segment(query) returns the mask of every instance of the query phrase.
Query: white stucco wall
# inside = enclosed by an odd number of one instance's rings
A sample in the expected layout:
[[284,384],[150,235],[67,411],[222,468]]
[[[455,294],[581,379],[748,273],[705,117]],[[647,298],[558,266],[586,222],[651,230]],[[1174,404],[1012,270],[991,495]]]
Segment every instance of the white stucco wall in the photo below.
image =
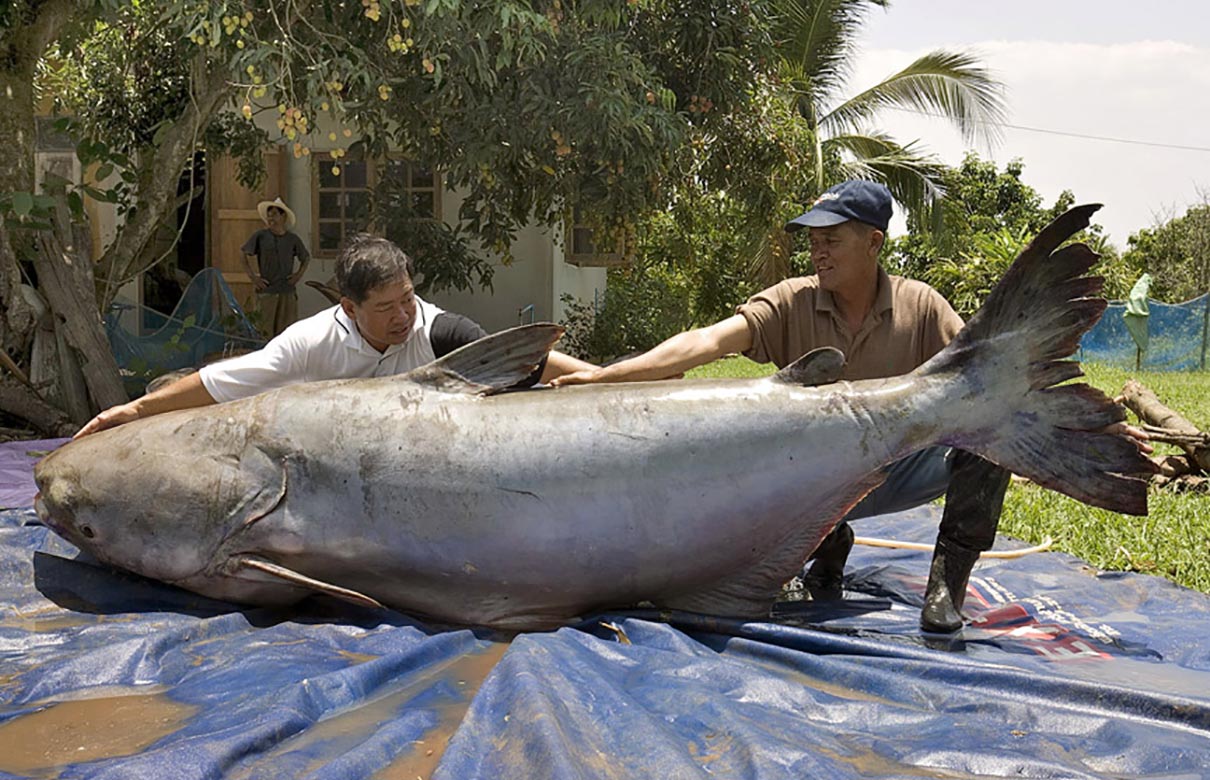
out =
[[[564,263],[562,242],[556,241],[554,229],[532,225],[519,231],[512,248],[514,261],[506,267],[494,256],[494,272],[491,290],[474,289],[466,291],[448,290],[428,294],[427,298],[443,308],[472,318],[491,333],[526,321],[559,321],[563,313],[560,297],[565,292],[586,300],[603,294],[606,281],[605,269],[582,269]],[[295,230],[312,250],[312,171],[314,157],[295,158],[287,152],[286,192],[281,194],[299,220]],[[329,305],[324,297],[305,285],[299,285],[299,317],[311,315]],[[456,191],[443,190],[441,217],[449,224],[456,223],[464,195]],[[303,280],[328,281],[334,272],[334,258],[314,257]]]

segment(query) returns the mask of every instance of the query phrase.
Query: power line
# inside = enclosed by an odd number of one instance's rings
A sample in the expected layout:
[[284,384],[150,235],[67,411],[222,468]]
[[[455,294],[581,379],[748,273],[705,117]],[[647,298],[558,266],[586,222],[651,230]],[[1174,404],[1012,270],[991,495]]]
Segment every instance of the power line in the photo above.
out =
[[[1210,147],[1204,147],[1101,136],[1040,128],[976,119],[976,123],[1002,128],[1059,136],[1151,147],[1201,152],[1210,152]],[[925,117],[949,120],[948,116],[920,110],[895,106],[891,109],[920,115]]]

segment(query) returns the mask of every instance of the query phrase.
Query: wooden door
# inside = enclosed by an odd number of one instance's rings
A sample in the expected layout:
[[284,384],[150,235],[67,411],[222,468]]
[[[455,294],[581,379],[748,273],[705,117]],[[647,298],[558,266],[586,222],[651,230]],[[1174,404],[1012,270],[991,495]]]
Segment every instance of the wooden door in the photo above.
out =
[[255,310],[255,287],[245,270],[241,247],[254,232],[264,226],[256,208],[258,202],[273,199],[280,196],[289,203],[285,195],[285,156],[278,148],[264,151],[267,175],[260,189],[253,191],[242,186],[238,181],[236,173],[236,160],[225,155],[211,160],[208,172],[209,220],[209,265],[220,270],[238,301],[249,311]]

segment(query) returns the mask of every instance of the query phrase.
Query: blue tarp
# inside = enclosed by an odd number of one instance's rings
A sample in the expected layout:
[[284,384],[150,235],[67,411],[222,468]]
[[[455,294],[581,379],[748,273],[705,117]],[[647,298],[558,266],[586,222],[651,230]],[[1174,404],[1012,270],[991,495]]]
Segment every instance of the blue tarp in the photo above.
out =
[[[1210,776],[1210,598],[1148,575],[1101,573],[1065,553],[979,563],[967,603],[974,622],[953,638],[923,635],[917,626],[928,553],[857,547],[852,553],[844,601],[782,603],[771,621],[750,622],[639,610],[593,617],[576,628],[511,636],[424,625],[398,613],[361,610],[320,598],[289,609],[242,609],[92,564],[47,529],[26,505],[0,515],[0,777],[191,778],[794,778],[1013,777],[1050,778],[1198,778]],[[936,531],[937,511],[929,508],[859,522],[858,534],[928,542]],[[0,446],[9,463],[26,464],[52,441]],[[27,470],[8,485],[16,504],[32,497]]]

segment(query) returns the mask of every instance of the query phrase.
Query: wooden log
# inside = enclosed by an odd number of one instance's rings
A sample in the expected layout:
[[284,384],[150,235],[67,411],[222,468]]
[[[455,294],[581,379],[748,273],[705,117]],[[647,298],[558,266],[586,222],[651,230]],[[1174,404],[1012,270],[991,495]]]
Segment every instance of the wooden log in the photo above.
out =
[[[1210,437],[1178,413],[1163,404],[1151,390],[1135,380],[1129,380],[1122,389],[1122,397],[1125,404],[1144,422],[1161,430],[1155,431],[1143,426],[1157,441],[1169,441],[1176,444],[1186,451],[1192,461],[1203,471],[1210,471]],[[1169,431],[1172,436],[1164,437]]]
[[1194,468],[1187,456],[1169,455],[1153,458],[1152,459],[1159,468],[1158,474],[1168,477],[1175,477],[1193,472]]

